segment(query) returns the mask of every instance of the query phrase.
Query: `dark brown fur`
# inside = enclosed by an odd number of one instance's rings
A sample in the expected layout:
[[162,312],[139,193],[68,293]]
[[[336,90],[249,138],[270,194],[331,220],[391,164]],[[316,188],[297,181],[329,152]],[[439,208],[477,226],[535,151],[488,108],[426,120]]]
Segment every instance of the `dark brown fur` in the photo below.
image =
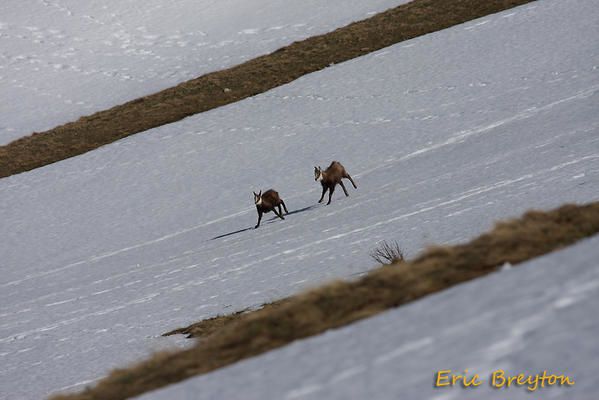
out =
[[349,195],[342,181],[342,178],[346,178],[352,183],[353,187],[357,189],[357,186],[342,164],[337,161],[333,161],[328,168],[324,171],[319,167],[315,167],[315,179],[317,182],[322,173],[322,179],[320,182],[322,186],[322,194],[319,203],[321,203],[327,190],[329,191],[329,197],[327,205],[331,203],[332,194],[334,193],[335,187],[338,183],[341,186],[346,196],[350,196]]
[[281,207],[282,206],[286,214],[288,214],[288,211],[284,202],[280,197],[278,193],[274,190],[270,189],[263,193],[261,190],[259,194],[254,193],[254,199],[258,214],[258,221],[255,228],[259,227],[263,214],[272,211],[280,218],[284,220]]

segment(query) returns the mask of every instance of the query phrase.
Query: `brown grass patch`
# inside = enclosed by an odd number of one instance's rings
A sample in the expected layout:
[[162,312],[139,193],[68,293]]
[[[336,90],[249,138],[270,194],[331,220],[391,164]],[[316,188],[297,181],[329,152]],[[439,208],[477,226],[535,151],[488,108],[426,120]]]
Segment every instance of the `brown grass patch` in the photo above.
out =
[[566,205],[550,212],[534,211],[528,212],[520,218],[497,224],[494,229],[465,244],[448,247],[431,248],[415,259],[397,266],[384,266],[355,281],[335,282],[287,299],[279,306],[238,314],[235,318],[223,320],[223,324],[191,349],[169,353],[162,353],[129,368],[116,370],[95,386],[77,394],[57,396],[53,400],[97,399],[116,400],[130,397],[181,381],[192,376],[206,373],[233,363],[285,345],[295,340],[318,334],[376,314],[390,308],[402,305],[427,295],[492,272],[505,263],[517,264],[568,245],[599,232],[599,201],[586,205]]
[[[187,338],[200,338],[209,336],[215,332],[219,331],[226,326],[242,318],[247,314],[258,311],[258,310],[252,310],[248,308],[231,314],[221,315],[203,320],[183,328],[178,328],[163,334],[162,336],[168,336],[178,334],[182,334],[187,336]],[[289,299],[284,299],[265,304],[260,307],[259,310],[273,310],[287,303]]]
[[334,63],[339,63],[405,40],[450,27],[480,17],[527,3],[534,0],[414,0],[414,1],[323,35],[312,37],[228,69],[208,74],[154,94],[140,98],[41,133],[35,133],[0,147],[0,178],[23,172],[81,154],[133,134],[180,120],[188,116],[202,112],[258,94],[292,81],[306,74],[320,70]]

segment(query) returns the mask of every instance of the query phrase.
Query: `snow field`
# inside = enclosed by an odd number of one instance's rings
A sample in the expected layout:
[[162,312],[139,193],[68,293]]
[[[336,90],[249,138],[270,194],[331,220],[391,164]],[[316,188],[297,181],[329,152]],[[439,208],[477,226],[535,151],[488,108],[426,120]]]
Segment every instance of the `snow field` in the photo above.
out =
[[[599,118],[598,112],[599,11],[592,0],[545,0],[393,46],[373,54],[332,67],[253,98],[139,134],[78,157],[0,181],[2,229],[0,233],[0,387],[7,398],[38,398],[60,390],[77,390],[115,368],[143,358],[151,351],[184,341],[158,337],[162,333],[197,320],[278,299],[331,279],[355,277],[374,265],[367,253],[381,240],[397,240],[410,258],[427,245],[462,242],[485,232],[497,220],[515,216],[531,208],[552,208],[565,203],[598,200]],[[321,191],[312,174],[314,164],[325,167],[334,158],[342,162],[359,186],[346,199],[339,189],[330,206],[316,205]],[[278,190],[292,213],[285,221],[264,221],[259,230],[249,230],[257,221],[251,191],[273,187]]]
[[401,4],[408,0],[338,1],[310,0],[292,3],[270,0],[180,0],[176,1],[150,0],[141,3],[136,0],[91,2],[65,0],[13,1],[0,4],[0,145],[34,132],[46,130],[78,118],[172,86],[206,73],[230,67],[310,36],[321,34]]

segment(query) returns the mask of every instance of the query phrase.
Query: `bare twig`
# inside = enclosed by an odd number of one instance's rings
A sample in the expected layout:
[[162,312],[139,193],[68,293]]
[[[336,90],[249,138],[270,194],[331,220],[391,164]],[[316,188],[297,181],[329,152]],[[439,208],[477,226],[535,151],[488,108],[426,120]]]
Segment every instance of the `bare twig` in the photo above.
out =
[[376,261],[381,264],[389,265],[397,263],[400,263],[404,261],[404,256],[402,251],[399,246],[399,244],[395,241],[391,243],[383,241],[379,247],[370,252],[370,256]]

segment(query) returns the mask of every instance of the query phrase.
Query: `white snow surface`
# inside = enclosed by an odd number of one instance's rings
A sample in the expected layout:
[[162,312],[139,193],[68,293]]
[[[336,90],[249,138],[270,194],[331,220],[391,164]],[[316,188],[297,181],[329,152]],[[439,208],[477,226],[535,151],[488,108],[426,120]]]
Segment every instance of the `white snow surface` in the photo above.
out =
[[[375,266],[368,254],[381,240],[397,240],[410,258],[428,244],[463,242],[489,229],[496,220],[516,216],[531,208],[549,209],[565,203],[599,200],[599,8],[594,0],[543,0],[409,41],[304,77],[267,93],[128,138],[86,154],[0,181],[0,255],[0,399],[39,399],[55,391],[78,390],[114,368],[143,358],[152,350],[185,343],[183,339],[161,338],[159,334],[210,316],[259,305],[336,278],[352,278]],[[342,161],[358,185],[347,198],[339,188],[330,206],[316,204],[321,191],[312,174],[314,164],[326,166],[333,158]],[[257,220],[251,191],[275,187],[292,213],[283,221],[266,219],[258,230],[251,229]]]
[[[192,400],[213,399],[242,400],[277,399],[384,400],[409,399],[454,400],[503,399],[592,399],[596,397],[596,373],[599,369],[599,319],[595,316],[599,303],[599,235],[571,247],[528,262],[515,268],[466,283],[372,318],[304,340],[229,367],[138,397],[139,400]],[[540,387],[531,394],[524,385],[501,389],[491,388],[491,373],[501,369],[510,377],[521,373],[533,376],[545,370],[549,374],[570,376],[574,386]],[[436,371],[448,369],[459,375],[467,371],[468,379],[479,373],[481,386],[465,389],[461,386],[434,388]]]
[[327,32],[401,4],[409,0],[312,0],[292,1],[270,0],[116,0],[94,1],[68,0],[3,0],[0,5],[0,145],[35,131],[42,131],[87,115],[166,88],[206,73],[235,65],[307,37]]

